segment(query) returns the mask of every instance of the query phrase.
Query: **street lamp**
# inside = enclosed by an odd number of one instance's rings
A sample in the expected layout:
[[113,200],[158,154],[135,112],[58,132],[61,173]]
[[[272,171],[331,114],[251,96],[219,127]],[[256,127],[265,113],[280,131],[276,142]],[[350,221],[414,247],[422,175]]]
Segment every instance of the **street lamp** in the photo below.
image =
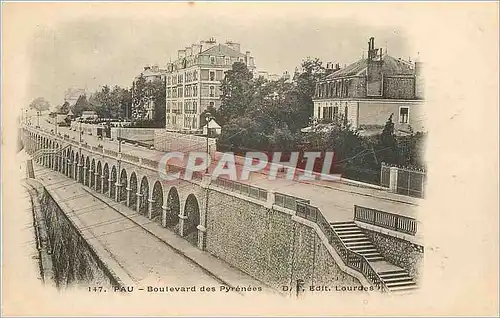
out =
[[121,131],[122,123],[122,119],[120,116],[119,121],[118,126],[119,124],[118,131],[118,135],[117,137],[119,145],[119,153],[121,153]]
[[[206,137],[206,145],[207,161],[209,157],[209,123],[212,119],[212,117],[211,113],[207,112],[205,115],[206,123],[206,130],[207,128]],[[206,172],[207,175],[209,171],[208,164],[207,163]]]

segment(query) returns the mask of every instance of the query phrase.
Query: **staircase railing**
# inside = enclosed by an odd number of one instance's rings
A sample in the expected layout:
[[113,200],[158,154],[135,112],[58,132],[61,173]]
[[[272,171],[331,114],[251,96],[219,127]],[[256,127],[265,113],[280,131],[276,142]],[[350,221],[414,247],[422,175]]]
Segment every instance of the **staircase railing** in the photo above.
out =
[[340,256],[347,266],[362,273],[376,288],[382,291],[388,291],[388,289],[384,282],[365,257],[347,248],[336,232],[318,208],[310,205],[306,202],[301,201],[297,201],[296,206],[296,215],[305,219],[315,222],[326,237],[329,242]]

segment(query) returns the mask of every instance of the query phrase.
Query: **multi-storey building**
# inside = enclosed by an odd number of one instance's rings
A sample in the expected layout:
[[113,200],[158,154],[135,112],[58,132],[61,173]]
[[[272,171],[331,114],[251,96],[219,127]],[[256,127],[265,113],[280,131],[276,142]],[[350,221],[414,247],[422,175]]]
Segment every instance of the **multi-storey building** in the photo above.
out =
[[221,91],[220,86],[226,71],[232,69],[232,64],[239,61],[245,63],[250,71],[255,71],[254,59],[248,51],[241,53],[240,44],[228,41],[224,44],[218,43],[212,38],[207,41],[202,41],[198,44],[194,44],[183,49],[178,50],[177,59],[166,66],[166,130],[190,133],[199,133],[203,130],[200,126],[200,114],[210,106],[218,108],[221,103],[220,99]]
[[332,73],[317,83],[314,100],[314,118],[328,122],[341,114],[347,118],[353,128],[366,131],[370,130],[374,131],[382,127],[392,113],[396,132],[402,133],[410,131],[410,125],[413,131],[425,131],[424,125],[423,98],[423,80],[421,74],[421,62],[414,63],[395,58],[383,53],[381,49],[374,49],[374,38],[372,37],[368,43],[368,56]]

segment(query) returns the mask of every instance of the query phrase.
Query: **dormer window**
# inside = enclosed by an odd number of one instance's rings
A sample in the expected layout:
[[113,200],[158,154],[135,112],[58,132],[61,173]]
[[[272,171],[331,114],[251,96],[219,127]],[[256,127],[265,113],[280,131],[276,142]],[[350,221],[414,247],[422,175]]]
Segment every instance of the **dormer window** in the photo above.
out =
[[214,56],[210,56],[210,64],[214,64],[212,65],[216,64],[216,58]]
[[231,58],[229,57],[225,57],[225,65],[230,65],[231,63]]

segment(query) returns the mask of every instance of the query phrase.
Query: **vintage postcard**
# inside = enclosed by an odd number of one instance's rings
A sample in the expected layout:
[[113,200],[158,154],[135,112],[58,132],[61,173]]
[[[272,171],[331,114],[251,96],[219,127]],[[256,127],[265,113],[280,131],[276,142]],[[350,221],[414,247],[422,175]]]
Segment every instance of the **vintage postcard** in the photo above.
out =
[[91,315],[135,316],[348,315],[447,315],[498,316],[498,3],[360,2],[2,2],[2,314],[6,316]]

